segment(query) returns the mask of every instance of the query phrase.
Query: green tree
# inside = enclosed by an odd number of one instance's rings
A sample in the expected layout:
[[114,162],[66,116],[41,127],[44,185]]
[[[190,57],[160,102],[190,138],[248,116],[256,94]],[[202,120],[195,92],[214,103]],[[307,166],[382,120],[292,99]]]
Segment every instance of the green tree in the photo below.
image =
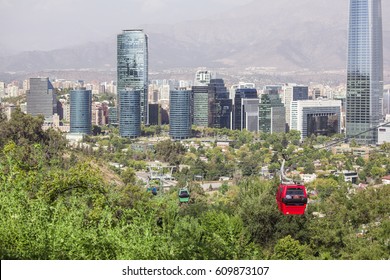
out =
[[126,185],[131,184],[135,184],[137,180],[137,177],[135,172],[133,168],[129,167],[120,173],[122,174],[120,175],[122,180]]
[[304,260],[308,258],[307,251],[307,247],[303,245],[301,245],[299,241],[295,240],[289,235],[284,238],[280,239],[275,245],[273,254],[271,258],[273,259],[280,260]]

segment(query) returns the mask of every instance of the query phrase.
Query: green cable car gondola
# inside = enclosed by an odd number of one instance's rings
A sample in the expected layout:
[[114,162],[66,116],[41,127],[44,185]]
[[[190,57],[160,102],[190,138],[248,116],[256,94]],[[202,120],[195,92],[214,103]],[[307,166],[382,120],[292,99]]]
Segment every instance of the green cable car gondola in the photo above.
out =
[[188,189],[187,188],[183,188],[181,189],[180,189],[178,194],[179,196],[179,202],[182,203],[188,203],[190,198],[190,193]]

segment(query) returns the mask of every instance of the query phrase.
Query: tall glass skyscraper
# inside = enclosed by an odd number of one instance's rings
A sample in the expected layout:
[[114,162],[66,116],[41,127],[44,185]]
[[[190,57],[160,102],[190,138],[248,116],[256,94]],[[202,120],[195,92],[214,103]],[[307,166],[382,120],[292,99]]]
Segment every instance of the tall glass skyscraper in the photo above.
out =
[[92,94],[91,90],[79,89],[70,91],[70,133],[76,133],[91,134],[92,130],[92,123],[91,125],[92,117]]
[[[117,93],[128,90],[128,89],[141,91],[140,111],[141,113],[141,122],[148,125],[148,47],[148,37],[142,30],[136,29],[134,30],[125,30],[117,36]],[[118,93],[118,117],[120,123],[121,115],[121,95]]]
[[119,105],[119,108],[121,116],[119,120],[119,129],[121,137],[134,138],[138,138],[141,134],[141,122],[140,118],[141,116],[140,111],[141,105],[140,107],[141,99],[141,91],[137,90],[123,90],[118,93],[118,98],[120,98],[121,102]]
[[188,90],[170,90],[170,131],[169,133],[172,139],[177,140],[187,139],[191,137],[191,113],[192,91]]
[[380,100],[383,93],[383,54],[381,0],[350,0],[349,31],[348,59],[347,80],[346,124],[346,129],[347,137],[351,137],[361,133],[370,129],[371,131],[355,137],[357,142],[367,144],[375,144],[378,138],[377,129],[372,129],[380,123],[381,117],[381,105]]
[[209,97],[209,111],[208,115],[209,121],[209,127],[218,128],[226,128],[231,129],[231,121],[232,107],[233,107],[231,98],[229,100],[229,93],[226,88],[223,79],[211,79],[208,87]]
[[208,86],[194,86],[192,87],[193,99],[193,124],[197,126],[206,127],[208,126],[209,99]]

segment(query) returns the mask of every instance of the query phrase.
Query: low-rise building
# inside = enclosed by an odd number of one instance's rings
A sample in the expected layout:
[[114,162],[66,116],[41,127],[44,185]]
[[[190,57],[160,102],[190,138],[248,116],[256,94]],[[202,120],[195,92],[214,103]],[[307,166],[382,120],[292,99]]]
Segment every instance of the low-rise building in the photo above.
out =
[[382,184],[386,185],[390,185],[390,175],[389,175],[387,176],[386,176],[382,178]]

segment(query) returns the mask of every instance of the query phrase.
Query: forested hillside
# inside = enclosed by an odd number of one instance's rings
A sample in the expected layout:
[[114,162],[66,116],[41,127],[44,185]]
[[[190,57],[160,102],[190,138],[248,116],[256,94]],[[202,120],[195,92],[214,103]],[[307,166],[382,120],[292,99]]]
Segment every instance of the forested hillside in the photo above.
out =
[[[55,130],[41,131],[43,119],[31,117],[16,110],[10,122],[1,117],[0,128],[0,259],[72,259],[76,260],[117,259],[294,259],[390,259],[390,186],[375,186],[353,191],[351,185],[340,178],[330,177],[320,178],[307,186],[313,194],[305,216],[283,216],[277,209],[275,198],[278,179],[265,180],[258,177],[258,167],[263,161],[274,162],[275,169],[279,167],[272,150],[284,149],[289,156],[289,164],[311,169],[314,159],[321,159],[326,165],[349,164],[363,164],[366,177],[375,176],[375,172],[389,172],[389,151],[383,150],[373,154],[369,161],[332,155],[327,150],[317,150],[312,147],[318,139],[305,142],[301,148],[306,157],[300,157],[294,152],[294,137],[263,135],[264,140],[256,143],[249,134],[236,135],[236,149],[232,148],[228,154],[219,153],[217,148],[210,151],[208,164],[199,162],[198,158],[200,151],[188,151],[179,146],[172,148],[168,142],[158,144],[154,153],[150,156],[170,161],[174,164],[185,163],[193,166],[175,175],[183,182],[196,167],[208,170],[227,168],[222,173],[239,172],[233,186],[225,186],[218,191],[207,193],[195,183],[190,183],[191,199],[189,204],[178,204],[177,188],[155,197],[135,180],[132,170],[121,173],[122,182],[116,183],[103,173],[104,162],[101,150],[97,152],[67,147],[64,139]],[[128,157],[123,159],[134,164],[143,159],[133,153],[133,158]],[[115,139],[110,157],[123,155],[119,150],[115,151]],[[172,149],[167,155],[163,150],[168,148]],[[221,175],[209,174],[210,177]]]

